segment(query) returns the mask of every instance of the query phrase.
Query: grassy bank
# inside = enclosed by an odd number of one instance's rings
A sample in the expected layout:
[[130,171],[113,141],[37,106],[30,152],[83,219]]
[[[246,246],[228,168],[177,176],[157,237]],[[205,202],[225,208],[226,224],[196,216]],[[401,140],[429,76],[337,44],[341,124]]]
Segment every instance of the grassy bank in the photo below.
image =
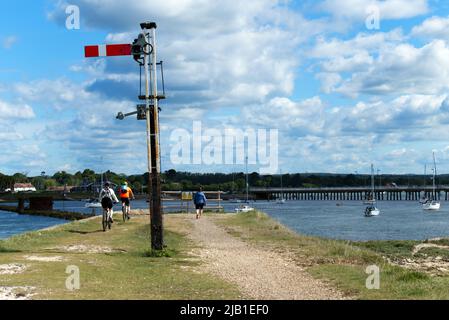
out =
[[[338,288],[351,298],[360,299],[449,299],[449,267],[446,271],[445,266],[449,266],[449,248],[445,247],[449,242],[443,239],[423,243],[418,241],[377,241],[358,243],[317,238],[298,235],[262,213],[251,213],[234,215],[223,218],[216,218],[217,222],[223,226],[232,234],[256,245],[274,250],[280,254],[287,254],[298,264],[303,266],[314,276],[330,283]],[[369,265],[377,265],[380,269],[380,290],[370,290],[366,288],[366,280],[369,275],[365,272]],[[422,250],[414,252],[418,246],[423,246]]]
[[[239,292],[228,284],[212,276],[201,272],[200,262],[188,253],[195,247],[185,236],[187,225],[181,225],[175,215],[165,219],[165,240],[168,247],[163,257],[152,257],[149,253],[149,216],[134,218],[126,224],[116,221],[111,232],[102,233],[100,220],[96,218],[72,223],[46,231],[34,232],[0,241],[0,265],[17,264],[26,266],[25,271],[18,274],[0,276],[0,287],[33,287],[34,299],[188,299],[239,299]],[[80,271],[80,290],[72,292],[66,289],[65,284],[67,276],[66,269],[70,265],[78,266]]]
[[69,212],[54,210],[33,210],[25,209],[23,213],[20,213],[16,206],[10,206],[0,205],[0,210],[5,211],[28,215],[37,216],[42,216],[73,221],[84,219],[95,216],[92,214],[84,214],[73,212]]
[[[24,234],[0,242],[0,274],[2,265],[17,266],[25,269],[15,274],[8,275],[2,274],[0,278],[0,287],[30,288],[34,299],[237,299],[243,296],[234,286],[210,274],[204,272],[201,260],[191,252],[198,247],[187,236],[193,229],[194,218],[190,219],[183,215],[165,215],[165,240],[167,247],[163,255],[153,255],[149,250],[149,216],[134,217],[130,222],[124,223],[116,221],[111,232],[102,232],[99,218],[78,221],[48,230]],[[314,276],[341,290],[348,298],[359,299],[449,299],[449,240],[444,239],[425,242],[413,241],[397,241],[345,242],[298,235],[262,213],[239,214],[207,214],[208,218],[225,229],[229,234],[250,243],[259,249],[265,249],[287,256]],[[79,267],[81,288],[77,291],[70,291],[64,286],[67,278],[66,268],[71,265]],[[380,267],[380,290],[368,290],[365,285],[368,275],[365,271],[371,264]]]

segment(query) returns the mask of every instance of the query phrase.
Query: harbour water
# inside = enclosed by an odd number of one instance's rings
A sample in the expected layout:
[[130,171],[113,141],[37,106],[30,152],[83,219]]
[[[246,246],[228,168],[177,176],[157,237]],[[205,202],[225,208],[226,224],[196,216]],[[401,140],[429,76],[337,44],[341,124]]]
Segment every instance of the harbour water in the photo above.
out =
[[255,205],[259,209],[266,212],[275,219],[297,232],[302,234],[334,239],[340,239],[356,241],[379,240],[423,240],[432,238],[449,236],[449,202],[442,202],[440,211],[432,212],[424,211],[419,203],[406,201],[387,201],[378,203],[378,207],[381,211],[380,216],[368,218],[364,216],[365,205],[358,201],[348,202],[341,202],[338,207],[336,202],[302,201],[294,201],[279,205],[265,204]]
[[64,220],[46,217],[42,217],[25,215],[20,215],[15,213],[0,211],[0,239],[4,239],[12,236],[26,232],[33,231],[57,225],[62,224],[68,222]]
[[[442,207],[440,211],[430,213],[423,211],[419,203],[406,201],[391,201],[379,202],[378,206],[382,214],[378,217],[365,218],[364,213],[365,205],[358,201],[339,202],[329,201],[288,201],[284,204],[277,204],[273,202],[260,201],[249,204],[255,208],[265,212],[278,221],[293,230],[301,234],[330,238],[356,241],[379,240],[422,240],[432,238],[449,236],[449,202],[442,202]],[[47,227],[67,222],[59,219],[12,214],[0,211],[0,238],[5,238],[15,234]],[[85,202],[77,201],[55,201],[54,208],[60,210],[84,213],[92,213],[92,209],[85,208]],[[132,201],[132,209],[148,209],[148,203],[142,200]],[[224,201],[222,204],[226,212],[233,212],[239,204]],[[120,204],[114,207],[115,212],[120,212]],[[101,214],[101,209],[95,209],[97,214]],[[177,204],[170,201],[169,205]],[[171,212],[166,208],[165,212]],[[192,205],[189,210],[193,211]]]

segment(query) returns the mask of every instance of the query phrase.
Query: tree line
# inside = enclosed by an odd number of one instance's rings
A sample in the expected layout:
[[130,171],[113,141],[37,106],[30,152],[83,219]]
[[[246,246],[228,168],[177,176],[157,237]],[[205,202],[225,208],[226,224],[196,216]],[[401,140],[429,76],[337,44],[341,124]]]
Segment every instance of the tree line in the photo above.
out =
[[[148,180],[148,173],[137,175],[118,174],[111,171],[103,173],[97,173],[89,169],[72,174],[64,171],[60,171],[51,176],[47,176],[43,172],[40,176],[30,177],[23,173],[17,173],[11,176],[0,174],[0,191],[11,188],[14,183],[31,183],[39,190],[43,191],[52,187],[65,186],[81,186],[94,183],[99,184],[102,179],[118,185],[126,180],[136,192],[146,192],[146,187]],[[256,171],[248,175],[249,185],[255,187],[281,187],[281,181],[284,188],[296,187],[314,188],[319,187],[350,187],[369,186],[371,182],[371,176],[358,174],[315,174],[301,173],[289,174],[277,175],[259,175]],[[172,169],[162,173],[162,188],[167,191],[196,190],[201,186],[207,191],[214,191],[219,190],[238,193],[244,191],[246,187],[246,176],[243,172],[229,173],[202,173],[180,172]],[[432,185],[431,177],[420,175],[375,175],[375,186],[397,185],[410,186]],[[449,185],[449,175],[439,175],[436,184]]]
[[0,173],[0,190],[12,189],[13,186],[15,182],[14,178],[11,176],[4,175]]

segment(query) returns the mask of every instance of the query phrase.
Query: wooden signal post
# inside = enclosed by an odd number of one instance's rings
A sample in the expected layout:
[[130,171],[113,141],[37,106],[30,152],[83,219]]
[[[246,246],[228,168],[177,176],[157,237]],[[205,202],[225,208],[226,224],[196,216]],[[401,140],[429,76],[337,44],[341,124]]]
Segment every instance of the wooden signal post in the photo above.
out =
[[133,115],[137,115],[137,120],[146,120],[148,173],[149,177],[148,185],[149,201],[150,204],[149,209],[151,220],[151,248],[154,250],[161,250],[164,248],[163,225],[163,216],[161,192],[161,176],[160,137],[159,114],[159,99],[165,99],[165,94],[158,95],[157,65],[161,65],[162,81],[163,85],[163,69],[162,62],[157,63],[157,55],[156,32],[157,26],[155,22],[145,22],[141,24],[142,32],[132,45],[128,44],[118,45],[96,46],[86,46],[85,51],[85,57],[101,57],[125,55],[132,55],[139,64],[144,67],[145,73],[145,96],[139,96],[139,100],[145,100],[145,104],[137,105],[137,111],[125,114],[121,112],[118,114],[117,119],[122,120],[126,117]]

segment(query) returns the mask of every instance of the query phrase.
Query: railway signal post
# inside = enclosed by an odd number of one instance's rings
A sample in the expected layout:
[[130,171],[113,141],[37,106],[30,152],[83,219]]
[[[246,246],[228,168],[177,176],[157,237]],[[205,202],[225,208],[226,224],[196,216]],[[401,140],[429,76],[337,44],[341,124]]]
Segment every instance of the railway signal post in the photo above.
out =
[[122,56],[132,56],[139,63],[140,67],[144,66],[145,76],[145,96],[140,95],[139,100],[145,100],[145,104],[139,104],[136,111],[125,114],[121,112],[117,115],[117,119],[122,120],[131,115],[137,115],[137,120],[146,120],[147,140],[147,156],[149,180],[148,182],[149,204],[149,208],[151,220],[151,248],[154,250],[161,250],[164,248],[163,225],[163,215],[161,195],[161,179],[160,175],[161,171],[159,114],[159,100],[165,99],[165,92],[159,96],[158,89],[158,71],[157,66],[161,66],[162,80],[163,87],[163,69],[162,62],[157,63],[157,53],[156,32],[157,26],[155,22],[145,22],[140,25],[142,32],[134,42],[133,44],[117,44],[111,45],[89,46],[85,46],[85,54],[86,58],[97,57]]

